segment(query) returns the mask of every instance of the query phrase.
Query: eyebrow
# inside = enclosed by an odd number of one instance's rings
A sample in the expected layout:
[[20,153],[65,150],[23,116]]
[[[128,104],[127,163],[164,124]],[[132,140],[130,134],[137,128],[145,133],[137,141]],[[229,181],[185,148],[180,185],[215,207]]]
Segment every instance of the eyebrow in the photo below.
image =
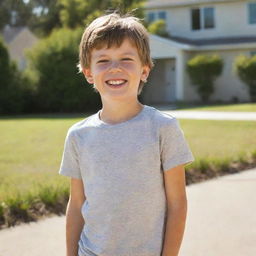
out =
[[[128,55],[135,56],[137,55],[131,52],[126,52],[120,55]],[[94,57],[98,58],[107,57],[109,56],[105,54],[101,54],[97,56]]]

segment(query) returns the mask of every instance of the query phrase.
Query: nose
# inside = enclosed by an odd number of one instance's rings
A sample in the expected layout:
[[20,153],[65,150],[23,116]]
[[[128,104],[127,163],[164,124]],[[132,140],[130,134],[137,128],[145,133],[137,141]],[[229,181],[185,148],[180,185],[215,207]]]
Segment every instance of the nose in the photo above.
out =
[[120,71],[121,70],[119,61],[112,61],[111,65],[110,66],[110,71],[113,71],[111,72],[116,71]]

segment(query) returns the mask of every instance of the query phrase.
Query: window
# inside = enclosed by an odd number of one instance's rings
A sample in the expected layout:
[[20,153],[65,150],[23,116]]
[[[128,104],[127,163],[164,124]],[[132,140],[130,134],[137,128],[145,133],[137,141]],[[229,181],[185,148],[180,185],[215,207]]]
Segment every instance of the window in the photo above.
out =
[[204,8],[204,28],[214,28],[214,9],[212,8]]
[[147,19],[149,23],[151,23],[158,19],[161,19],[166,20],[166,12],[164,11],[160,11],[158,12],[149,12],[147,16]]
[[210,28],[214,28],[214,8],[210,7],[207,7],[203,8],[196,8],[191,10],[191,20],[192,30],[199,30],[203,28],[207,29]]
[[150,23],[154,21],[155,19],[155,13],[151,12],[149,12],[148,15],[148,22]]
[[166,20],[166,12],[162,11],[161,11],[159,12],[158,13],[158,18],[161,19]]
[[199,30],[200,28],[200,22],[201,24],[200,19],[200,9],[192,9],[192,29],[195,30]]
[[249,11],[248,9],[249,16],[249,24],[256,24],[256,3],[249,3],[248,6]]

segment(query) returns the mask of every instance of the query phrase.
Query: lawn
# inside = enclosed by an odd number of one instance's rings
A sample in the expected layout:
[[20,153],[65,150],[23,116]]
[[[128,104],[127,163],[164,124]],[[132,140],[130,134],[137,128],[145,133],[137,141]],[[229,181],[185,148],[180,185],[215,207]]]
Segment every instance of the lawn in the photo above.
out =
[[[26,209],[29,205],[29,201],[36,197],[44,198],[43,200],[54,203],[59,193],[68,193],[69,179],[58,174],[66,133],[70,126],[86,117],[86,115],[74,116],[63,115],[63,116],[39,116],[26,118],[25,117],[0,119],[0,139],[1,143],[0,152],[0,178],[1,182],[0,191],[0,202],[6,202],[3,204],[10,204],[22,198],[29,198],[27,204],[20,206]],[[179,121],[196,160],[193,164],[187,166],[187,168],[192,168],[197,165],[200,160],[211,162],[218,161],[223,161],[235,159],[242,155],[249,155],[256,150],[256,122],[244,121],[187,120],[184,119]],[[0,218],[1,216],[1,207],[0,209]]]

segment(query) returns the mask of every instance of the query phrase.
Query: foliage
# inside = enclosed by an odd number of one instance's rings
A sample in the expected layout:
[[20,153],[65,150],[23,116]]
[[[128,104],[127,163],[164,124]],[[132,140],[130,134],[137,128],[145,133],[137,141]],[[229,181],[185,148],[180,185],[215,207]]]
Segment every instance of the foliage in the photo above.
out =
[[7,24],[11,24],[11,12],[16,11],[16,23],[11,25],[16,26],[27,26],[39,37],[44,37],[49,35],[54,29],[66,27],[73,28],[80,26],[84,26],[91,22],[95,18],[107,12],[119,9],[121,13],[125,13],[135,9],[134,14],[138,17],[143,18],[143,9],[141,8],[145,0],[105,0],[107,1],[95,0],[86,1],[84,0],[28,0],[24,1],[2,0],[0,4],[0,30]]
[[133,13],[138,17],[142,18],[143,16],[142,5],[145,0],[125,0],[127,1],[119,0],[108,0],[104,1],[98,0],[89,1],[79,0],[58,0],[59,5],[61,6],[60,17],[61,22],[64,27],[74,28],[78,26],[84,26],[90,23],[94,19],[99,16],[105,13],[111,12],[114,10],[118,10],[122,13],[126,13],[136,9]]
[[32,6],[32,16],[30,21],[28,25],[33,32],[39,37],[44,37],[49,35],[54,29],[59,28],[61,27],[60,14],[61,7],[58,3],[58,0],[32,0],[34,1],[29,0],[31,1],[29,2]]
[[26,80],[18,70],[16,65],[17,64],[10,60],[8,51],[2,40],[0,38],[0,113],[3,114],[16,113],[20,113],[24,110],[25,102],[24,96],[26,91],[26,84],[22,83]]
[[197,55],[188,61],[187,64],[186,69],[192,81],[193,85],[197,87],[198,94],[200,95],[202,101],[204,102],[208,102],[210,96],[214,91],[214,80],[215,80],[217,76],[221,75],[223,66],[223,62],[221,58],[217,55],[208,56],[206,55]]
[[[6,24],[10,24],[14,26],[23,26],[28,24],[31,17],[32,10],[32,6],[29,4],[25,4],[24,1],[3,0],[2,0],[0,2],[0,31]],[[12,12],[15,12],[15,21],[12,22]]]
[[82,74],[77,74],[78,70],[76,67],[78,60],[78,47],[82,32],[81,29],[72,30],[65,28],[55,31],[48,37],[42,40],[31,50],[27,54],[29,61],[29,68],[36,81],[36,92],[37,110],[41,111],[68,112],[82,111],[96,108],[100,103],[100,99],[99,95],[95,93],[91,86],[87,82]]
[[161,19],[157,20],[153,22],[148,25],[148,28],[147,28],[150,33],[158,35],[164,37],[168,37],[169,35],[167,31],[166,30],[166,24],[165,20]]
[[237,74],[241,81],[245,83],[248,87],[250,96],[252,102],[256,102],[256,56],[250,57],[249,57],[241,55],[239,56],[237,56],[233,64],[233,71]]

